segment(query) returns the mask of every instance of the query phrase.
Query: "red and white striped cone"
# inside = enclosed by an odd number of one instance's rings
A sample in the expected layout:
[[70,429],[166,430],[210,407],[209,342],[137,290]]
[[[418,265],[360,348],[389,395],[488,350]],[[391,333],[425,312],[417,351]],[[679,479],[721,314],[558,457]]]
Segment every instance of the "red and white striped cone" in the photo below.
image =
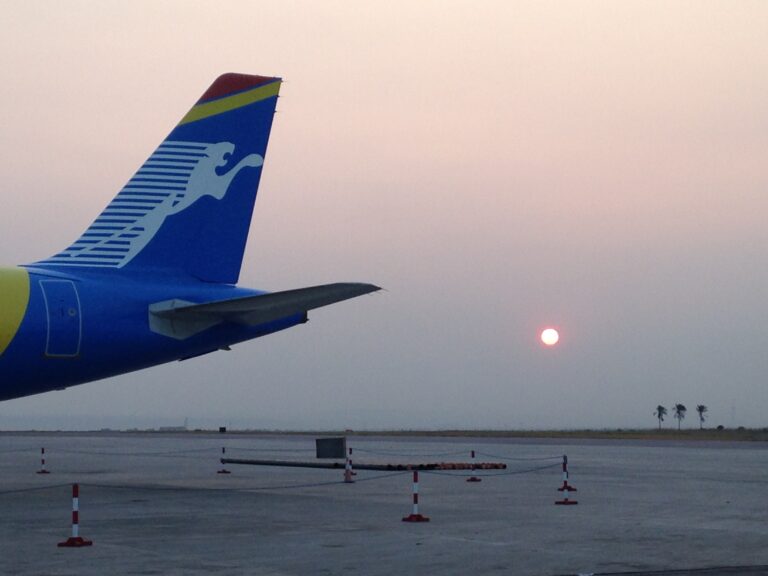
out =
[[[222,468],[216,472],[218,473],[216,474],[229,474],[232,473],[228,470],[226,468],[223,464],[223,462],[221,462],[222,464]],[[226,448],[222,446],[222,460],[226,458]]]
[[83,538],[79,534],[79,484],[73,484],[72,489],[72,536],[67,539],[66,541],[58,543],[58,547],[80,547],[91,546],[94,542]]
[[45,456],[45,447],[41,448],[41,469],[37,471],[37,474],[48,474],[51,472],[46,469]]
[[471,466],[472,475],[465,481],[470,482],[480,482],[483,480],[482,479],[474,475],[476,469],[475,462],[475,450],[471,450],[472,468]]
[[348,455],[345,464],[344,479],[344,483],[354,483],[353,477],[355,473],[353,469],[352,454],[352,448],[348,448]]
[[563,485],[557,491],[563,492],[563,499],[555,502],[556,505],[575,505],[579,502],[569,499],[569,493],[577,491],[577,489],[568,483],[569,476],[567,466],[567,456],[564,454],[562,467],[563,473]]
[[418,470],[413,470],[413,503],[412,512],[409,516],[401,518],[403,522],[430,522],[429,518],[419,513],[418,504],[419,485],[418,476]]

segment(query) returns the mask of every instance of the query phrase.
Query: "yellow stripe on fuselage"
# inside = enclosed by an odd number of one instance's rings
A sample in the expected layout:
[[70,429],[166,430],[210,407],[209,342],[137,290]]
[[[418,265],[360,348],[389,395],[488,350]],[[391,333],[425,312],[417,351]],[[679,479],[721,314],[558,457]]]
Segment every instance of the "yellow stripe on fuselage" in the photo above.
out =
[[179,123],[181,125],[199,120],[216,115],[278,95],[280,84],[279,80],[268,84],[254,89],[217,100],[197,105],[193,107]]
[[26,312],[29,301],[30,291],[29,273],[24,268],[0,268],[0,356],[4,352],[17,333]]

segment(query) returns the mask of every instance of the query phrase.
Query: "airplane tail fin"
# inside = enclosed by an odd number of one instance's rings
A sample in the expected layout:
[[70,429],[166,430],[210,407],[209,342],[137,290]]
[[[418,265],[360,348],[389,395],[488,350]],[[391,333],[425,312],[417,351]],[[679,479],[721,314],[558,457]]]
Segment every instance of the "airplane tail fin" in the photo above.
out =
[[35,265],[57,267],[80,267],[134,271],[163,270],[186,274],[208,282],[237,283],[281,81],[277,78],[225,73],[215,81],[80,238],[65,250]]

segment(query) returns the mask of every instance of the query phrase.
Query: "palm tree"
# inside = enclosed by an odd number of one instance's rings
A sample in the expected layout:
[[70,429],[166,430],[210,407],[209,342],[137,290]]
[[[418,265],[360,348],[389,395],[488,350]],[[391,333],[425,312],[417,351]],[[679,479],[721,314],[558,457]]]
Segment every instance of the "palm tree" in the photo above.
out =
[[678,420],[678,430],[680,430],[681,422],[685,417],[685,412],[686,414],[687,408],[682,404],[679,403],[674,405],[674,412],[673,416]]
[[700,429],[703,429],[703,423],[705,420],[704,414],[708,411],[708,409],[706,405],[700,404],[699,406],[698,404],[696,409],[698,413],[700,421]]
[[653,414],[658,418],[659,424],[659,431],[661,428],[661,423],[663,422],[664,418],[667,414],[667,410],[664,406],[660,405],[658,405],[656,410]]

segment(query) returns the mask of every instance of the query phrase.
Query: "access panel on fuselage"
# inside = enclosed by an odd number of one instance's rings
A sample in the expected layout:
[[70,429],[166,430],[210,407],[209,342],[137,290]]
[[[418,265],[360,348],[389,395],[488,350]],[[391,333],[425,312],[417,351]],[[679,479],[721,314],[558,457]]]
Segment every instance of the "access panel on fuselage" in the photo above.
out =
[[75,357],[80,353],[81,333],[82,328],[80,303],[75,284],[68,280],[41,280],[40,285],[43,292],[47,316],[47,331],[46,356],[53,357]]

